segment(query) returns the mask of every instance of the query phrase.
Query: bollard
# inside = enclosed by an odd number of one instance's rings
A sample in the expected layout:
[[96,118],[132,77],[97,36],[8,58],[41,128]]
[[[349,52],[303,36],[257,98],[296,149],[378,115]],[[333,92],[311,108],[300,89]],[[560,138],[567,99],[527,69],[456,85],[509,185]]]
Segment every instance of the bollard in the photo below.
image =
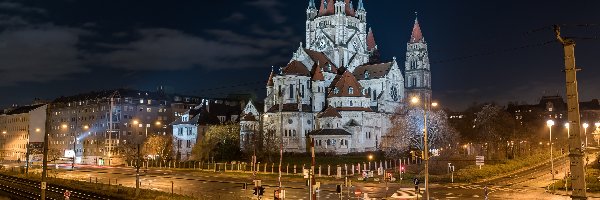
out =
[[344,164],[345,176],[348,176],[348,173],[347,164]]
[[174,193],[174,189],[173,191],[174,186],[174,182],[172,180],[171,183],[172,184],[171,191],[171,195],[175,194]]
[[265,163],[264,166],[264,172],[266,175],[267,171],[267,163]]
[[274,173],[274,163],[272,163],[271,172],[272,173]]
[[354,176],[355,172],[354,169],[355,171],[355,167],[356,166],[352,165],[352,171],[351,175]]
[[330,176],[330,165],[328,165],[327,174],[327,176]]
[[286,168],[286,175],[290,174],[289,173],[289,163],[287,163]]
[[321,165],[319,165],[319,177],[321,177],[322,176],[321,171]]
[[295,166],[294,164],[293,169],[294,174],[297,174],[296,168],[296,164]]

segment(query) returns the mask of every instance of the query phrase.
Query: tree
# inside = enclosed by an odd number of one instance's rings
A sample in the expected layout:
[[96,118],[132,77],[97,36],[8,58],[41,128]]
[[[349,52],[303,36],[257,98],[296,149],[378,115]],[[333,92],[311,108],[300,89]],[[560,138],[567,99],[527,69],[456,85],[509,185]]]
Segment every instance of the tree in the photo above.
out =
[[[511,115],[501,107],[494,105],[490,104],[484,106],[480,111],[476,113],[476,117],[474,125],[475,129],[477,133],[477,140],[481,143],[486,143],[486,149],[505,149],[507,145],[503,144],[509,141],[514,138],[515,125],[515,121]],[[501,151],[492,151],[497,153],[494,155],[500,156]]]
[[143,154],[146,155],[156,156],[159,159],[166,159],[171,158],[172,154],[172,138],[166,135],[151,135],[151,136],[147,138],[143,145],[142,150]]
[[200,160],[209,159],[213,157],[218,160],[228,160],[237,159],[241,155],[241,151],[239,146],[240,142],[240,138],[239,136],[240,130],[240,126],[236,124],[230,123],[231,124],[214,125],[210,125],[207,130],[203,139],[204,140],[199,141],[194,146],[192,150],[192,154],[195,158]]
[[[391,118],[392,126],[388,131],[386,137],[382,138],[382,146],[387,157],[398,157],[411,150],[416,150],[423,151],[424,147],[424,132],[424,116],[423,109],[419,108],[405,108],[399,110],[395,116]],[[442,110],[435,109],[428,111],[427,115],[428,139],[428,145],[429,149],[440,149],[446,147],[451,144],[455,144],[458,139],[458,135],[455,129],[448,122],[446,113]]]

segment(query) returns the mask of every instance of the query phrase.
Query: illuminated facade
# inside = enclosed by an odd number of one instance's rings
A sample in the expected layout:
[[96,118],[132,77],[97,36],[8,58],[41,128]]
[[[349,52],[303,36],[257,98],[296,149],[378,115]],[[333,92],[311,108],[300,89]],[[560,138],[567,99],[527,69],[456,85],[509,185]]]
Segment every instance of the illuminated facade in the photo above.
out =
[[1,133],[0,138],[0,159],[5,160],[11,160],[15,161],[18,160],[25,161],[27,148],[28,144],[43,142],[43,134],[45,130],[46,114],[47,104],[38,104],[34,105],[24,106],[7,109],[5,113],[0,116],[0,129]]
[[[289,63],[278,71],[272,70],[267,83],[267,96],[265,100],[264,115],[258,116],[247,108],[243,113],[242,119],[249,119],[242,123],[241,136],[247,137],[254,131],[244,131],[244,128],[251,127],[262,117],[266,134],[272,134],[282,137],[285,152],[306,152],[310,139],[314,137],[316,151],[340,154],[355,152],[375,151],[380,149],[381,140],[391,126],[390,118],[397,109],[404,107],[406,96],[416,96],[429,99],[431,95],[430,67],[426,43],[417,20],[415,20],[411,36],[407,44],[406,61],[400,66],[395,57],[389,62],[380,62],[379,52],[372,29],[367,26],[366,12],[363,1],[359,0],[355,10],[351,0],[323,0],[316,6],[313,0],[309,0],[309,5],[306,11],[306,42],[298,47]],[[402,68],[406,71],[403,75]]]

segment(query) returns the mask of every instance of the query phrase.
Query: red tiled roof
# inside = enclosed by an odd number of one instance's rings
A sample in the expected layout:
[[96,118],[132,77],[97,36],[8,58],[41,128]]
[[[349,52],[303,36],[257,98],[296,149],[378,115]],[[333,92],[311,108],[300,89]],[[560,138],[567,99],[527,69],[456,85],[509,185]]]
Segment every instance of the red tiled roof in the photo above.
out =
[[[374,79],[381,78],[388,74],[388,73],[391,69],[392,65],[392,62],[386,62],[388,63],[383,63],[367,65],[363,65],[358,67],[354,69],[353,75],[359,80]],[[365,72],[368,72],[368,78],[365,78]]]
[[345,12],[347,16],[355,16],[355,11],[352,7],[351,9],[351,4],[350,0],[345,0]]
[[[331,15],[335,14],[335,4],[336,0],[327,0],[327,8],[324,8],[324,4],[325,0],[321,0],[321,4],[318,6],[320,7],[319,12],[319,16],[324,16]],[[350,0],[345,0],[345,12],[347,16],[355,16],[355,11],[352,7],[351,9],[351,4]]]
[[318,115],[318,118],[329,117],[342,118],[342,116],[338,113],[336,109],[330,106],[327,109]]
[[309,135],[326,135],[324,136],[333,135],[342,135],[351,136],[352,134],[347,131],[343,129],[317,129],[319,130],[314,130],[310,132],[309,131]]
[[307,68],[302,62],[294,60],[295,61],[290,62],[283,70],[283,74],[286,75],[293,75],[306,76],[310,76],[310,73]]
[[273,81],[274,74],[273,69],[270,74],[268,79],[267,86],[274,86],[274,82]]
[[415,19],[415,23],[414,24],[410,41],[410,43],[415,43],[422,42],[423,40],[423,36],[421,31],[420,26],[417,19]]
[[376,48],[376,44],[375,40],[374,35],[371,28],[369,28],[369,31],[367,37],[367,50],[371,51],[372,50]]
[[331,15],[335,14],[335,10],[334,5],[335,1],[333,0],[327,0],[327,8],[324,7],[324,4],[325,0],[321,0],[321,2],[319,12],[319,16],[322,16]]
[[[309,49],[305,49],[305,51],[314,62],[319,64],[319,66],[324,71],[332,73],[337,73],[337,68],[327,57],[324,53],[315,51]],[[330,71],[328,65],[331,65],[331,69]]]
[[[331,84],[330,91],[328,96],[331,97],[362,97],[362,87],[358,81],[356,79],[353,74],[348,71],[350,70],[346,70],[343,74],[339,75],[336,76],[336,77]],[[349,90],[349,89],[351,86],[353,90],[351,94]],[[338,93],[336,95],[335,91],[336,87],[338,89]]]
[[311,80],[316,81],[324,81],[324,76],[322,70],[322,69],[316,62],[315,65],[314,64],[312,72],[312,76]]
[[247,113],[249,114],[245,114],[242,118],[241,121],[257,121],[255,116],[251,113]]

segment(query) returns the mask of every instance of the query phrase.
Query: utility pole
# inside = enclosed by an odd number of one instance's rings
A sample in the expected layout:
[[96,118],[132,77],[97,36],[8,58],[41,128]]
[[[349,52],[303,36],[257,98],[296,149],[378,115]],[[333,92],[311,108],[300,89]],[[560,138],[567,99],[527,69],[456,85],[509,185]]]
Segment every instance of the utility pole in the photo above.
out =
[[46,185],[47,167],[48,147],[49,139],[48,134],[48,130],[51,130],[51,126],[50,122],[51,112],[50,113],[51,104],[48,104],[46,110],[46,118],[44,134],[43,151],[42,171],[41,184],[41,200],[45,200],[46,194],[45,196]]
[[563,45],[564,51],[565,72],[566,78],[566,85],[568,113],[568,119],[574,134],[569,134],[569,154],[571,173],[572,187],[573,191],[571,197],[573,200],[587,199],[586,191],[585,172],[583,161],[583,156],[580,127],[581,127],[579,107],[578,89],[576,76],[577,70],[575,64],[575,54],[574,52],[575,42],[571,39],[561,37],[560,32],[560,27],[556,24],[554,28],[557,40]]
[[136,197],[139,196],[139,191],[140,183],[139,176],[139,172],[140,164],[139,166],[140,158],[140,147],[141,149],[139,142],[137,145],[137,151],[136,168],[136,188],[135,193],[136,191]]

